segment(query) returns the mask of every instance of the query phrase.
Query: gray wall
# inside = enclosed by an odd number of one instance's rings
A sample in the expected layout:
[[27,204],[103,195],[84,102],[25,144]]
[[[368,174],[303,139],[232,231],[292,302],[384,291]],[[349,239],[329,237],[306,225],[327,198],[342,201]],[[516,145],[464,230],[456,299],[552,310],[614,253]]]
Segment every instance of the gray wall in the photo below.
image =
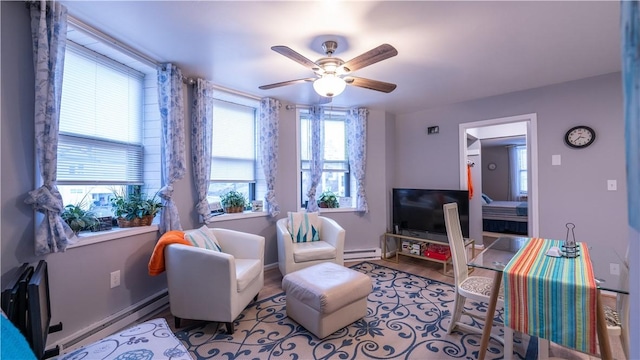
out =
[[[565,223],[574,222],[576,239],[589,244],[597,276],[609,277],[609,262],[621,263],[618,254],[624,255],[628,237],[624,142],[623,104],[620,72],[606,75],[436,108],[411,114],[398,115],[396,121],[396,177],[393,186],[459,189],[458,124],[530,113],[537,113],[538,131],[539,193],[540,236],[547,238],[564,239],[566,235]],[[567,129],[579,124],[591,126],[597,133],[597,139],[589,148],[578,150],[567,147],[562,140]],[[606,191],[607,179],[617,179],[619,191]],[[440,135],[426,135],[426,127],[440,125]],[[554,153],[562,156],[562,166],[551,166],[551,157]]]
[[[596,273],[608,273],[608,263],[620,262],[615,252],[623,254],[628,237],[622,103],[620,74],[616,73],[562,84],[394,116],[375,109],[370,109],[368,132],[367,190],[370,212],[364,215],[353,213],[332,213],[328,214],[346,228],[348,249],[377,247],[390,219],[390,187],[459,189],[458,123],[530,113],[538,113],[540,236],[561,239],[565,237],[565,222],[576,223],[576,238],[591,245]],[[1,267],[3,276],[22,262],[34,262],[38,260],[33,254],[33,210],[24,204],[25,194],[34,188],[33,97],[33,68],[28,14],[22,2],[1,2],[1,144]],[[68,336],[157,292],[166,287],[165,276],[149,277],[146,272],[146,265],[157,236],[148,234],[78,248],[45,257],[50,265],[53,321],[65,323],[65,331],[52,335],[51,341]],[[279,173],[276,191],[283,215],[297,208],[296,181],[295,111],[286,111],[283,104],[281,111]],[[218,222],[216,226],[256,233],[267,237],[266,263],[276,263],[275,227],[272,218],[253,218],[241,220]],[[192,170],[189,164],[186,178],[175,184],[174,194],[184,229],[198,226],[194,207],[196,195],[192,183]],[[596,143],[586,149],[574,150],[565,146],[562,137],[567,129],[578,124],[587,124],[598,132]],[[122,270],[122,287],[109,289],[109,271]],[[606,179],[618,179],[618,192],[606,191]],[[440,134],[426,136],[426,126],[440,125]],[[562,166],[550,166],[553,153],[562,155]],[[186,126],[188,130],[190,114],[187,110]],[[190,143],[187,137],[187,148],[190,155]]]
[[[25,194],[34,188],[35,171],[33,134],[34,82],[29,16],[23,2],[1,2],[1,104],[1,177],[1,261],[2,283],[6,282],[8,272],[24,262],[36,263],[40,258],[33,256],[34,212],[24,202]],[[158,235],[153,233],[70,249],[66,252],[44,256],[50,266],[52,322],[64,322],[64,331],[50,335],[49,344],[75,333],[166,288],[166,279],[164,275],[152,277],[147,274],[147,264]],[[346,249],[353,249],[379,247],[381,235],[385,232],[388,218],[388,190],[392,177],[387,167],[393,157],[393,140],[388,129],[393,129],[394,118],[383,111],[370,108],[368,128],[369,139],[366,188],[370,212],[363,215],[354,212],[332,213],[326,216],[336,219],[346,230]],[[280,218],[297,209],[296,185],[298,176],[296,162],[295,111],[286,109],[282,103],[280,127],[278,177],[276,191],[281,210]],[[277,263],[275,219],[261,217],[239,220],[217,222],[212,226],[234,229],[258,234],[266,237],[265,264]],[[196,195],[192,180],[192,166],[188,164],[186,177],[174,184],[174,196],[183,228],[188,229],[199,226],[194,206]],[[109,286],[109,272],[121,269],[122,285],[112,290]],[[186,106],[185,123],[188,135],[190,132],[190,107]],[[191,104],[191,95],[185,86],[185,105]],[[186,136],[187,157],[191,151],[190,138]]]
[[[483,163],[482,174],[482,192],[494,200],[508,200],[509,178],[508,168],[509,164],[508,151],[506,147],[500,146],[487,147],[483,146],[482,149],[482,159]],[[495,170],[489,170],[487,167],[489,163],[495,163],[497,167]]]

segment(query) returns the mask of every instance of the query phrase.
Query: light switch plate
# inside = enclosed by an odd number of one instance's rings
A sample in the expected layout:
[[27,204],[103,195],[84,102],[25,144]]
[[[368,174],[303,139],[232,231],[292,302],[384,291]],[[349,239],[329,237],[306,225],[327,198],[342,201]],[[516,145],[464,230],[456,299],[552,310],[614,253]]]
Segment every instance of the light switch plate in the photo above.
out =
[[613,275],[620,275],[620,269],[619,264],[615,263],[610,263],[610,274]]
[[552,155],[552,165],[558,166],[561,165],[561,155]]
[[617,181],[615,180],[607,180],[607,189],[610,191],[616,191],[617,189]]
[[120,270],[115,271],[110,273],[110,287],[113,288],[120,286]]

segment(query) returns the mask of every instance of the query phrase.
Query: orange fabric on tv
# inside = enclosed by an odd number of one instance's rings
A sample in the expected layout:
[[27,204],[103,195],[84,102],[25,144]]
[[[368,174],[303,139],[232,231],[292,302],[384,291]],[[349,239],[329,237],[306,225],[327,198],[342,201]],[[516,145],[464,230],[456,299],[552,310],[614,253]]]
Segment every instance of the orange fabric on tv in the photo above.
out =
[[472,179],[471,168],[471,164],[467,164],[467,177],[468,183],[469,199],[472,199],[474,190],[473,189]]

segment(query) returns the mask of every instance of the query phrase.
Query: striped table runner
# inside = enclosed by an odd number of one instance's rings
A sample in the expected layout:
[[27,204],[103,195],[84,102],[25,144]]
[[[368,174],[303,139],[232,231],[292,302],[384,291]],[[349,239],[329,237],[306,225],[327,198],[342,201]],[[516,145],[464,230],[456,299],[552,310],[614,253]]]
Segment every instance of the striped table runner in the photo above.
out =
[[592,354],[597,354],[596,331],[597,290],[588,247],[578,242],[580,256],[576,258],[558,258],[544,255],[551,246],[561,247],[564,241],[532,238],[527,243],[506,266],[503,273],[505,313],[505,324],[517,331],[544,338],[564,346]]

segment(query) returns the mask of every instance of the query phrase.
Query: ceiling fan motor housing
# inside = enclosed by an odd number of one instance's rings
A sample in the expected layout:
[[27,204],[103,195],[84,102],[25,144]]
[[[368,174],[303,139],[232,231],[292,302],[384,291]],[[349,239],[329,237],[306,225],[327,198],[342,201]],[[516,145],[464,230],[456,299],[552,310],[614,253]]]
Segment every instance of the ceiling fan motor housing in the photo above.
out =
[[340,74],[344,73],[341,67],[344,63],[344,61],[338,58],[334,57],[325,57],[317,60],[316,63],[319,65],[320,69],[318,72],[320,75],[324,73],[335,74]]
[[330,56],[334,53],[338,46],[337,42],[335,41],[325,41],[324,43],[323,41],[322,47],[325,53],[329,56]]

